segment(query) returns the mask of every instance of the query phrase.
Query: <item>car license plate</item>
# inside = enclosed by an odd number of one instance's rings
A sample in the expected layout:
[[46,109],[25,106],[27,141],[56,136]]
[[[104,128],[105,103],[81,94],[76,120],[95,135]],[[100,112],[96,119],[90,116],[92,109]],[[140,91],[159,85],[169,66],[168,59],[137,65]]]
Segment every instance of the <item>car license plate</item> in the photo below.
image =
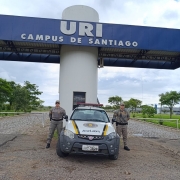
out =
[[98,151],[99,149],[99,147],[94,145],[82,145],[82,150],[85,151]]

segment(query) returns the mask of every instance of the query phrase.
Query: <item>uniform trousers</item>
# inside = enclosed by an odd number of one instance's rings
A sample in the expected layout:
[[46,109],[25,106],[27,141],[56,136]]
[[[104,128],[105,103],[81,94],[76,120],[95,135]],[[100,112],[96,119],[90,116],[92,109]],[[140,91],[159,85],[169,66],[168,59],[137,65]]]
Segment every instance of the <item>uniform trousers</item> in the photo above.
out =
[[119,125],[117,126],[116,127],[116,131],[119,135],[121,138],[121,134],[122,134],[124,145],[125,146],[127,146],[127,125]]
[[53,137],[55,129],[57,128],[58,138],[63,128],[63,121],[56,121],[52,120],[50,121],[49,134],[47,139],[47,143],[51,143],[51,141]]

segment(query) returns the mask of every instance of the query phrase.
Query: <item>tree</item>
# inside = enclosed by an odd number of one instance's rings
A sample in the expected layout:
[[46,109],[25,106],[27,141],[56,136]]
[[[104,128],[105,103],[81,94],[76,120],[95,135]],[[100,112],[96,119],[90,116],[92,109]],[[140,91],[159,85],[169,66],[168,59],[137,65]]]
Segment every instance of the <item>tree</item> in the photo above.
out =
[[136,112],[136,108],[140,106],[141,106],[142,101],[141,101],[137,99],[131,98],[128,102],[129,106],[132,110],[133,113],[135,109],[135,113]]
[[160,101],[162,105],[167,105],[170,110],[170,119],[172,118],[173,110],[174,105],[178,104],[180,101],[180,91],[179,93],[175,91],[169,91],[171,92],[167,92],[163,94],[163,93],[159,95],[160,99],[158,100]]
[[112,107],[113,106],[107,105],[103,108],[105,109],[109,110],[107,109],[112,109]]
[[7,102],[12,91],[12,90],[8,82],[5,80],[1,78],[0,79],[0,109],[1,109],[4,103]]
[[112,104],[115,108],[119,108],[120,104],[122,100],[122,98],[118,96],[111,96],[113,97],[109,97],[108,102],[108,103]]
[[14,96],[14,92],[16,88],[16,87],[19,85],[14,82],[14,81],[10,81],[8,82],[10,87],[11,87],[12,91],[11,92],[8,100],[10,107],[10,109],[12,109],[13,103],[15,97]]
[[43,101],[40,100],[37,96],[42,94],[42,92],[40,92],[37,85],[36,84],[32,84],[28,81],[25,81],[24,84],[25,89],[28,91],[28,97],[29,103],[28,103],[31,108],[31,109],[35,109],[41,105],[42,105]]
[[142,113],[145,118],[146,114],[148,117],[154,117],[155,112],[156,114],[156,109],[154,107],[146,105],[141,106],[142,108]]
[[17,111],[23,110],[25,112],[29,111],[29,94],[26,88],[21,86],[22,85],[18,85],[14,90],[13,95],[14,93],[13,102],[13,106],[16,112]]
[[130,108],[130,106],[129,101],[124,101],[125,106],[126,108]]
[[[0,110],[3,106],[6,109],[13,109],[16,111],[22,110],[25,111],[30,111],[42,105],[44,101],[43,101],[37,96],[42,94],[43,93],[38,90],[38,86],[34,84],[32,84],[28,81],[26,81],[24,82],[24,86],[17,84],[13,81],[9,81],[9,82],[5,80],[0,78]],[[3,103],[9,102],[8,106]]]

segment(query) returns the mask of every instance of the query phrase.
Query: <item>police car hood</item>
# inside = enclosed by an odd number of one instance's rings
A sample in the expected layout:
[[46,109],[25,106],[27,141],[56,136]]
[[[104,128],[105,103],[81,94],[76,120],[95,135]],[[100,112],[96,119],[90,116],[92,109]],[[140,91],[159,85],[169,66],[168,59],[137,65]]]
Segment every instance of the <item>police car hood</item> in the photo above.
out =
[[[79,134],[92,135],[106,135],[112,132],[114,132],[114,129],[109,121],[109,123],[102,122],[88,121],[76,121],[78,120],[74,121],[75,123]],[[103,133],[106,132],[105,134]]]

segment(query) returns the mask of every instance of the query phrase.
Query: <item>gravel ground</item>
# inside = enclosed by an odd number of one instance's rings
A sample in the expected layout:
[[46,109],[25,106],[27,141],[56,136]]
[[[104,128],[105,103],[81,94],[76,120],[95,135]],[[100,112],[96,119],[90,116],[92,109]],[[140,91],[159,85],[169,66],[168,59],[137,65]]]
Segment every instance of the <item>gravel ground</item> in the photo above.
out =
[[156,138],[161,138],[176,139],[180,138],[180,131],[167,127],[162,126],[160,125],[156,125],[151,123],[143,122],[144,121],[131,120],[129,123],[129,133],[133,135],[145,137]]
[[[80,156],[71,155],[65,158],[59,158],[56,154],[55,149],[57,140],[53,139],[50,149],[45,149],[47,133],[48,133],[49,121],[46,114],[45,116],[44,127],[42,121],[41,114],[34,114],[28,117],[23,116],[3,119],[0,119],[0,134],[15,134],[16,138],[0,147],[0,180],[46,180],[66,180],[70,179],[85,180],[107,180],[111,179],[134,180],[180,180],[180,156],[178,156],[179,151],[175,152],[162,145],[167,144],[166,142],[179,140],[180,136],[180,132],[178,131],[167,128],[133,120],[130,120],[128,130],[129,128],[129,133],[128,144],[132,151],[128,152],[123,150],[123,146],[121,141],[120,154],[119,159],[115,161],[110,160],[106,157]],[[173,146],[179,148],[180,144],[176,144]]]
[[48,113],[30,113],[32,114],[21,115],[19,116],[0,118],[0,133],[3,134],[25,134],[29,133],[28,129],[34,127],[39,127],[39,129],[44,126],[45,120],[49,119],[48,118]]

